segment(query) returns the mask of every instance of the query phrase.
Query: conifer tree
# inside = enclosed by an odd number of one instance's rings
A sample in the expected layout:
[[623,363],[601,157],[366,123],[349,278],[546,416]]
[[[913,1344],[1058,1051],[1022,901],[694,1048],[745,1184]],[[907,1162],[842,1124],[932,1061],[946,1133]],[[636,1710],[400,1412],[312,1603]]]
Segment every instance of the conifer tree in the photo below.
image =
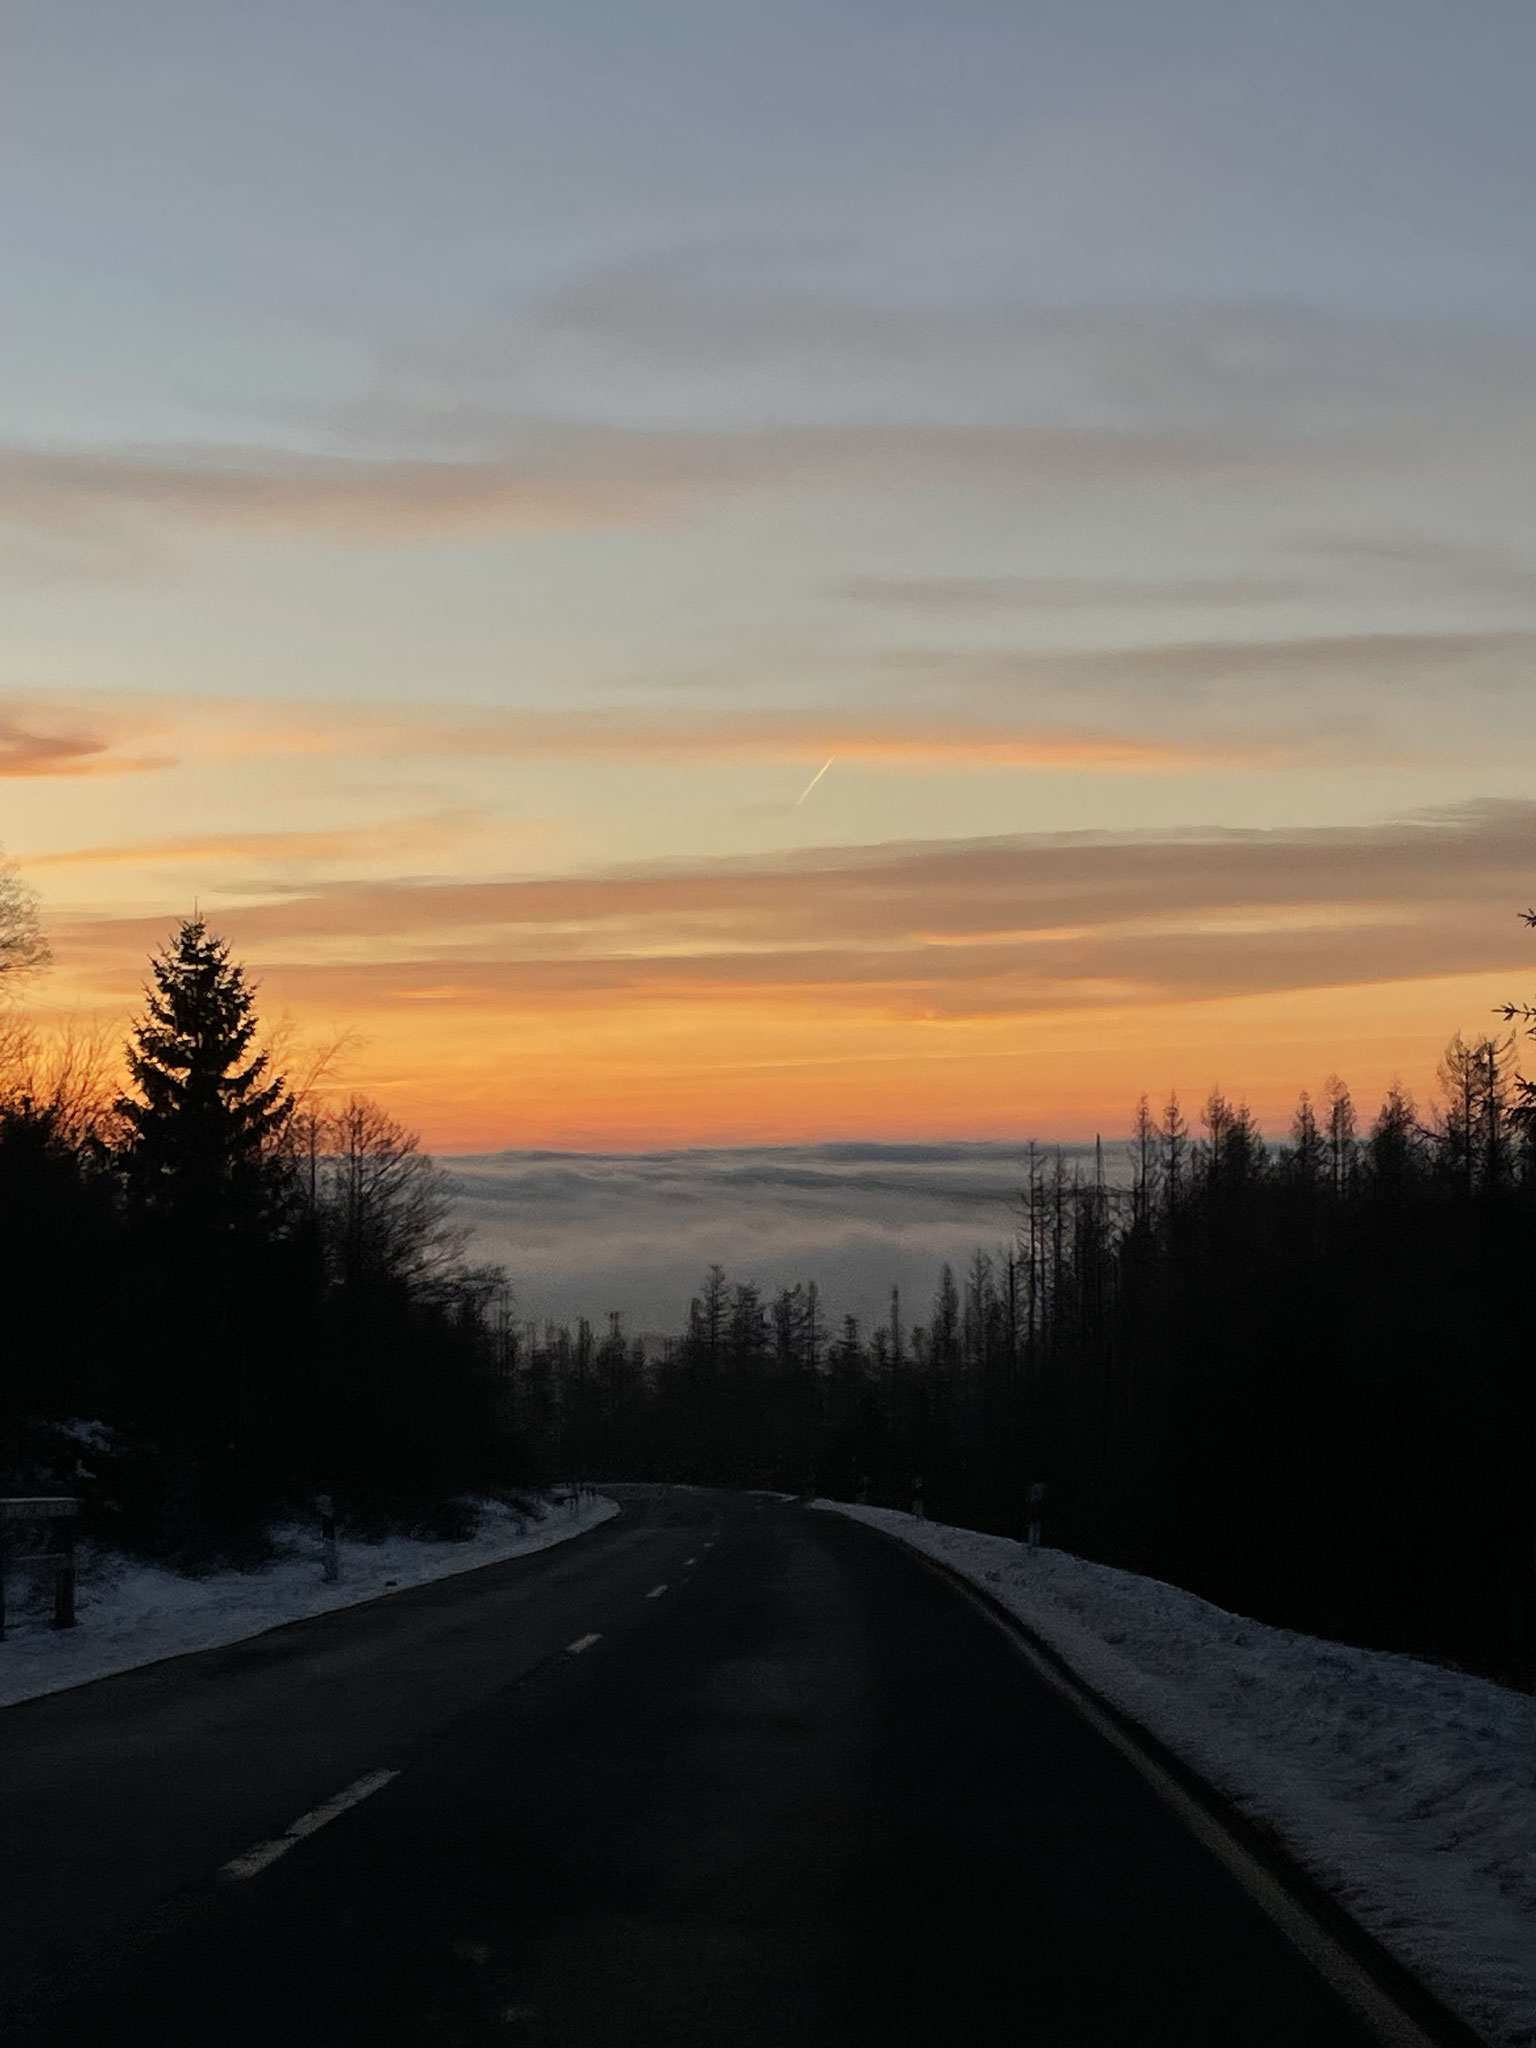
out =
[[1312,1193],[1322,1184],[1328,1152],[1309,1091],[1302,1089],[1292,1120],[1290,1134],[1290,1151],[1286,1161],[1287,1177],[1296,1185]]
[[1357,1121],[1355,1108],[1347,1085],[1336,1075],[1330,1075],[1326,1084],[1328,1103],[1327,1130],[1332,1186],[1336,1195],[1344,1194],[1353,1173]]
[[935,1365],[947,1369],[958,1365],[960,1357],[961,1304],[951,1265],[944,1263],[934,1300],[930,1330],[931,1355]]
[[261,1192],[264,1164],[294,1105],[281,1076],[270,1075],[268,1055],[251,1049],[257,1028],[253,992],[241,967],[230,960],[228,947],[197,916],[183,921],[165,952],[152,958],[145,1014],[136,1022],[126,1052],[136,1094],[122,1097],[116,1106],[129,1131],[124,1161],[130,1176],[151,1199],[179,1208],[211,1204],[210,1215],[223,1215]]

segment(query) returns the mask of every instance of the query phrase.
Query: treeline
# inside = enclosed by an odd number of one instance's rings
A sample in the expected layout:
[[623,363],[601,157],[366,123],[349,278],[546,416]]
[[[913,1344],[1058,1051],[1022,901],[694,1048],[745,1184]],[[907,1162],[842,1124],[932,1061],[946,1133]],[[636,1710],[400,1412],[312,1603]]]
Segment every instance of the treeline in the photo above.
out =
[[[329,1492],[352,1523],[453,1528],[463,1489],[513,1476],[493,1307],[501,1277],[464,1266],[437,1170],[386,1111],[361,1097],[329,1106],[289,1083],[259,1047],[252,989],[223,943],[192,918],[157,959],[128,1049],[128,1086],[110,1087],[111,1062],[69,1036],[41,1044],[12,1009],[0,1023],[0,1492],[75,1491],[95,1534],[185,1560],[259,1556],[268,1524]],[[0,968],[40,958],[15,880],[0,892]]]
[[[154,962],[122,1089],[105,1086],[102,1064],[67,1038],[39,1051],[13,1011],[0,1014],[0,1492],[78,1491],[96,1532],[181,1559],[258,1556],[270,1522],[330,1493],[353,1524],[453,1528],[467,1490],[565,1477],[657,1479],[860,1498],[1018,1537],[1038,1515],[1047,1542],[1193,1588],[1232,1608],[1320,1634],[1435,1655],[1528,1683],[1536,1525],[1536,1092],[1515,1074],[1510,1038],[1451,1043],[1431,1117],[1394,1089],[1365,1130],[1342,1083],[1299,1105],[1286,1142],[1266,1142],[1247,1110],[1213,1094],[1193,1129],[1177,1103],[1139,1110],[1129,1148],[1090,1171],[1032,1152],[1011,1242],[950,1274],[917,1320],[896,1296],[873,1327],[829,1315],[813,1283],[765,1294],[712,1268],[680,1335],[654,1357],[621,1326],[521,1327],[503,1274],[465,1265],[442,1177],[384,1109],[358,1097],[337,1106],[282,1075],[259,1046],[252,988],[222,942],[192,918]],[[0,869],[0,984],[38,965],[45,950],[14,880]]]
[[1432,1655],[1529,1683],[1536,1423],[1536,1148],[1508,1040],[1452,1043],[1441,1074],[1446,1105],[1428,1121],[1394,1088],[1365,1132],[1343,1085],[1331,1082],[1321,1110],[1303,1096],[1286,1143],[1266,1143],[1247,1110],[1213,1094],[1193,1131],[1175,1099],[1157,1119],[1143,1102],[1123,1170],[1083,1172],[1056,1156],[1032,1155],[1013,1244],[976,1254],[959,1282],[947,1268],[921,1323],[907,1326],[899,1298],[875,1328],[827,1318],[813,1285],[764,1295],[712,1269],[682,1336],[656,1361],[613,1324],[506,1334],[518,1430],[538,1460],[576,1470],[860,1498],[1015,1537],[1039,1514],[1046,1542],[1192,1588],[1228,1607],[1313,1633]]

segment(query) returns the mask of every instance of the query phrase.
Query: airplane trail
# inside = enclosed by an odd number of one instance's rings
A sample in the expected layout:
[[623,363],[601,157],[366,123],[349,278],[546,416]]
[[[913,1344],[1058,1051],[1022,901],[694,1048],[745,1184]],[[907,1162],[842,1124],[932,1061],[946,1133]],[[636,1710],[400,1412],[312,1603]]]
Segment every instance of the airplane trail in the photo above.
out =
[[799,808],[831,767],[834,763],[835,757],[829,757],[810,782],[797,800],[793,808]]

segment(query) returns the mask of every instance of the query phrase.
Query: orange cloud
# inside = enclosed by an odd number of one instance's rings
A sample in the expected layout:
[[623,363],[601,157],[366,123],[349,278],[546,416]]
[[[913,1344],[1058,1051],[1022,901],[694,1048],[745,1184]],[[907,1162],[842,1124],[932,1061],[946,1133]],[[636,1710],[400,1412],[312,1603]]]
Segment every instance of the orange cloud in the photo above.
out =
[[[1046,835],[840,849],[529,880],[425,883],[320,882],[222,915],[217,922],[259,978],[263,1004],[324,1029],[353,1025],[368,1041],[346,1080],[374,1090],[438,1144],[717,1142],[889,1132],[953,1134],[1090,1129],[1172,1081],[1196,1096],[1216,1080],[1266,1106],[1337,1067],[1370,1087],[1397,1068],[1424,1082],[1449,1031],[1490,1025],[1493,1006],[1536,981],[1536,952],[1518,918],[1536,872],[1536,804],[1510,801],[1362,827],[1275,831]],[[165,940],[168,918],[75,920],[54,931],[60,995],[122,1012],[136,1003],[146,955]]]
[[[231,909],[220,921],[237,948],[321,993],[385,999],[451,987],[472,998],[542,1007],[553,999],[708,1000],[711,992],[749,990],[766,1001],[810,988],[878,992],[902,1009],[1023,1011],[1107,999],[1169,1000],[1492,969],[1522,959],[1518,909],[1536,866],[1536,805],[1504,802],[1376,826],[1295,831],[1046,835],[837,849],[527,880],[314,883],[277,901]],[[159,919],[78,922],[58,936],[77,958],[143,955],[162,935]]]
[[[285,755],[334,755],[350,759],[484,759],[800,765],[828,759],[899,769],[1005,768],[1064,773],[1161,773],[1285,765],[1304,757],[1294,743],[1266,736],[1209,742],[1046,724],[891,715],[875,711],[714,714],[672,711],[645,716],[613,710],[479,711],[449,706],[402,710],[210,699],[131,702],[118,698],[109,713],[116,726],[161,740],[166,751],[132,758],[111,750],[120,743],[97,733],[38,739],[18,721],[51,715],[40,708],[16,706],[0,734],[16,733],[19,762],[35,757],[41,765],[11,771],[56,774],[104,772]],[[84,727],[94,714],[84,705],[71,715]]]
[[[1272,759],[1276,750],[1263,745],[1202,747],[1102,732],[816,714],[633,718],[604,710],[561,713],[503,713],[457,724],[447,720],[363,722],[355,737],[359,750],[393,754],[501,755],[531,759],[597,759],[644,762],[736,761],[787,765],[834,756],[843,761],[903,767],[1004,767],[1069,772],[1159,772],[1178,769],[1223,767]],[[321,737],[300,727],[277,739],[277,746],[310,749]]]
[[[16,773],[118,772],[188,762],[308,755],[384,760],[478,759],[819,764],[829,757],[898,769],[1002,768],[1075,773],[1156,773],[1373,764],[1427,758],[1428,746],[1409,737],[1386,746],[1371,721],[1349,711],[1364,683],[1405,703],[1444,699],[1450,689],[1503,690],[1523,678],[1536,651],[1536,633],[1497,631],[1159,643],[1100,649],[966,651],[909,648],[862,659],[850,673],[865,698],[851,705],[733,713],[689,706],[638,712],[630,705],[557,711],[182,697],[83,696],[71,707],[58,698],[0,705],[0,749],[9,734]],[[944,706],[942,714],[908,708],[917,694]],[[1432,758],[1443,763],[1449,741],[1437,730]],[[1097,701],[1098,721],[1082,719],[1082,705]],[[1529,744],[1515,728],[1504,744]],[[1223,707],[1214,727],[1209,705]]]
[[163,756],[127,756],[113,752],[114,739],[100,733],[80,731],[65,732],[37,730],[15,718],[0,715],[0,778],[113,775],[140,772],[169,765]]
[[[140,868],[191,863],[223,865],[246,861],[261,867],[326,864],[397,856],[416,848],[441,844],[447,837],[478,822],[482,813],[461,811],[364,827],[199,834],[106,843],[26,856],[29,871],[111,867]],[[504,839],[508,827],[499,828]]]

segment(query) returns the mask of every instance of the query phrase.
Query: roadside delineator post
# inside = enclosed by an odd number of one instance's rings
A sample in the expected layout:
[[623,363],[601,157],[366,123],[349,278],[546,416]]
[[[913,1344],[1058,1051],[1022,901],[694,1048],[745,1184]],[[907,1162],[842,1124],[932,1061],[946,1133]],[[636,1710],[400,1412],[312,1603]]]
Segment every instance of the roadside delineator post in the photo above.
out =
[[1028,1493],[1029,1514],[1027,1533],[1027,1545],[1031,1550],[1041,1547],[1043,1510],[1048,1490],[1045,1482],[1038,1481],[1031,1483]]
[[339,1565],[334,1504],[333,1497],[327,1493],[316,1496],[316,1508],[321,1520],[322,1552],[323,1563],[322,1578],[325,1583],[336,1583],[339,1579]]
[[[52,1627],[62,1630],[76,1627],[76,1543],[80,1502],[76,1497],[0,1497],[0,1643],[6,1638],[5,1583],[7,1565],[11,1562],[52,1565],[54,1581],[54,1609]],[[30,1527],[38,1532],[30,1543],[19,1540],[17,1532]]]

